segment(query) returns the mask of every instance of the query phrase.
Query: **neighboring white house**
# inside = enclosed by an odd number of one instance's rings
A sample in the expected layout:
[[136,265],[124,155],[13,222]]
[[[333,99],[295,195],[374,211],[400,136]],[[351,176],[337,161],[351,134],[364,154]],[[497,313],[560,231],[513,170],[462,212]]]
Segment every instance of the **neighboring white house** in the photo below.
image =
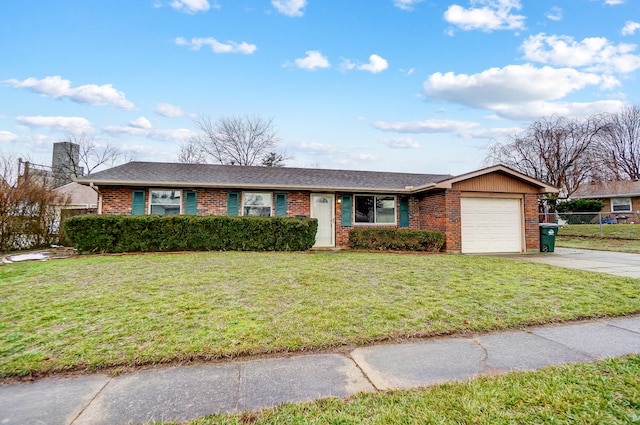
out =
[[54,206],[56,215],[54,227],[56,232],[58,231],[61,221],[66,218],[77,215],[97,212],[98,196],[97,192],[89,186],[79,184],[75,182],[72,182],[54,189],[54,191],[64,200],[63,204]]

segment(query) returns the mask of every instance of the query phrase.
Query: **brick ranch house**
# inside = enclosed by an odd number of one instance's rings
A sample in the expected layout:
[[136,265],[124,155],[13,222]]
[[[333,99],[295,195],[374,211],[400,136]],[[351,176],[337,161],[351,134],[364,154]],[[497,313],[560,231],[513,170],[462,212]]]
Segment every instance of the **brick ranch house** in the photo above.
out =
[[348,247],[348,234],[350,229],[361,226],[373,226],[428,230],[442,232],[445,237],[445,250],[452,253],[525,252],[539,252],[538,197],[546,193],[558,193],[555,188],[501,165],[494,166],[458,176],[442,175],[297,168],[143,162],[132,162],[79,178],[77,182],[94,188],[98,194],[98,214],[176,214],[270,216],[306,216],[319,219],[315,247]]
[[613,218],[619,223],[640,223],[640,181],[634,180],[622,180],[620,181],[614,181],[590,183],[581,185],[578,190],[571,195],[571,199],[588,199],[601,201],[604,205],[601,211],[604,218]]

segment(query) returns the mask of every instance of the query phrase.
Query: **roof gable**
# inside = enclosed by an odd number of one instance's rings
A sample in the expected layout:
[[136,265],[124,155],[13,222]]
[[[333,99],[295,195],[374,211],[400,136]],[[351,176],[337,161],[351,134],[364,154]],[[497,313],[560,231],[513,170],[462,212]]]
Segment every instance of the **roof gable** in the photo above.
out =
[[[545,183],[502,165],[497,165],[490,167],[478,170],[438,182],[436,187],[448,189],[453,188],[460,190],[472,190],[481,191],[490,190],[487,185],[491,184],[495,187],[504,187],[503,191],[541,193],[559,193],[558,189]],[[489,180],[494,180],[490,184]],[[495,180],[498,180],[498,185]]]
[[53,190],[68,201],[68,205],[74,206],[81,205],[85,205],[88,207],[94,207],[97,205],[98,195],[96,191],[89,187],[81,185],[75,182],[71,182]]

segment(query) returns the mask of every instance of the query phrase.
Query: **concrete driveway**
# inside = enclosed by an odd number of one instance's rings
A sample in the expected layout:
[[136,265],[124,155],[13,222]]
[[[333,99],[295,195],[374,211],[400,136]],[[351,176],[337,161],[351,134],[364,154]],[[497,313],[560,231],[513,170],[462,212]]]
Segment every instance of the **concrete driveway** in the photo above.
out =
[[546,253],[521,255],[500,255],[503,257],[525,261],[535,262],[568,268],[599,272],[620,276],[636,278],[640,278],[640,254],[625,253],[601,251],[567,248],[556,247],[554,253]]

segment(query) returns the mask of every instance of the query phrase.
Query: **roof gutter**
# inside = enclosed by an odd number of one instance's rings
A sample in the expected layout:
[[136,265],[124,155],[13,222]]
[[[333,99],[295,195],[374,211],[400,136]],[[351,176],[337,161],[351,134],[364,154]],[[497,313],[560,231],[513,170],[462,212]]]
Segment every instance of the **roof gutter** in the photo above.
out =
[[319,186],[284,185],[262,184],[234,183],[208,183],[160,181],[135,181],[135,182],[119,180],[106,181],[99,181],[78,179],[76,183],[88,185],[93,188],[96,186],[119,186],[142,187],[149,187],[158,188],[167,187],[176,188],[195,187],[221,189],[227,189],[232,188],[237,189],[280,190],[289,190],[287,191],[299,190],[319,192],[350,192],[373,193],[386,193],[415,194],[436,187],[436,183],[430,183],[419,187],[407,186],[403,188],[382,188],[360,187],[341,187]]

